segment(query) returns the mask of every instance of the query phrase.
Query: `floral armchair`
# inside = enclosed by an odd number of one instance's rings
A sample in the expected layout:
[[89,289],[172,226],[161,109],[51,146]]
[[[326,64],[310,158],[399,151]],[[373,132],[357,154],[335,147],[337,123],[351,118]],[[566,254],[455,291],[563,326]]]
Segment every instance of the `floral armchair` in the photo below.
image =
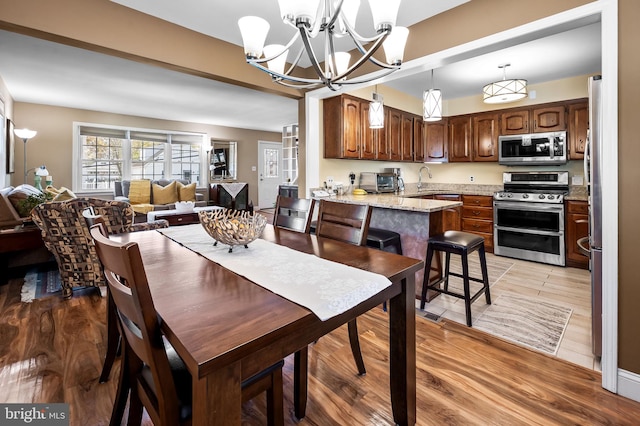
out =
[[49,202],[38,205],[31,211],[31,216],[36,225],[40,228],[45,245],[54,256],[60,272],[63,298],[71,298],[73,287],[81,287],[106,285],[101,264],[98,258],[83,212],[87,208],[91,207],[94,213],[103,217],[109,234],[164,228],[168,226],[168,222],[164,220],[133,224],[134,212],[130,204],[124,201],[106,200],[94,198],[81,197],[61,202]]

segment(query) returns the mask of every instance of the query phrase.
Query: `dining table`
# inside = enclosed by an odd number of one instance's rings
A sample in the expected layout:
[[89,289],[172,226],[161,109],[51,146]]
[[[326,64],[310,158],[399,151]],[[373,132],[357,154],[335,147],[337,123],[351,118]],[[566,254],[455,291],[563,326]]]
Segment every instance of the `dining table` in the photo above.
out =
[[[389,378],[392,413],[395,424],[412,426],[416,421],[415,272],[425,266],[421,260],[272,226],[268,224],[262,233],[261,240],[314,256],[324,260],[381,275],[391,281],[388,287],[341,313],[322,320],[309,309],[269,290],[244,276],[242,271],[232,271],[155,230],[115,235],[110,237],[117,241],[138,243],[156,310],[161,320],[161,327],[168,340],[183,360],[192,377],[193,402],[192,425],[240,425],[242,412],[241,395],[241,381],[297,351],[306,351],[307,346],[328,333],[387,301],[389,324]],[[251,245],[237,246],[234,250],[251,250]],[[179,228],[187,230],[201,225],[188,225]]]

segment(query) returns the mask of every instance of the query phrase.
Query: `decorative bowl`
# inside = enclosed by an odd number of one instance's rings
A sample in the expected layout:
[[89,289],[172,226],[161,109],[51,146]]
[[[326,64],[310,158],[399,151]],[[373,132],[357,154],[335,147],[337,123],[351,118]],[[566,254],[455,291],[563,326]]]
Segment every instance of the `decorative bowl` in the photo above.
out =
[[192,201],[181,201],[175,203],[175,208],[177,211],[186,213],[191,212],[194,210],[195,203]]
[[216,241],[214,245],[219,242],[230,246],[229,252],[232,252],[234,246],[243,245],[247,248],[248,244],[260,237],[266,225],[267,221],[265,216],[258,214],[251,215],[250,212],[227,209],[210,211],[199,211],[198,215],[201,224],[208,234]]

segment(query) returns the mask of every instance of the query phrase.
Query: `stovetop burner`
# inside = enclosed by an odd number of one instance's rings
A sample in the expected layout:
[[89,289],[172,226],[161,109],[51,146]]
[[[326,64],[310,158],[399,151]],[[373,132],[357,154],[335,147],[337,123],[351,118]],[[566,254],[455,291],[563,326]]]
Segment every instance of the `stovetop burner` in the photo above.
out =
[[543,171],[545,172],[507,172],[503,173],[504,191],[500,191],[494,194],[494,200],[505,201],[524,202],[547,203],[559,204],[564,202],[564,197],[568,192],[569,188],[568,183],[568,172],[564,171],[558,172]]

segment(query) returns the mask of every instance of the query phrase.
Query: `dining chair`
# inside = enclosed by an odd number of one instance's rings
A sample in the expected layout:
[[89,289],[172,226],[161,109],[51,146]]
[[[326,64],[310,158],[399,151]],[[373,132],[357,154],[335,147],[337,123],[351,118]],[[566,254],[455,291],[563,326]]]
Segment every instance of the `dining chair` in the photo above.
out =
[[[330,201],[323,199],[320,201],[316,227],[316,236],[322,238],[328,238],[362,246],[366,244],[366,239],[372,212],[372,208],[368,205],[357,205]],[[308,348],[306,347],[294,354],[294,410],[297,418],[302,419],[305,415],[306,407],[308,363]],[[351,349],[359,375],[365,375],[366,371],[360,347],[356,319],[348,321],[348,332]]]
[[294,198],[278,195],[275,208],[273,223],[274,227],[281,227],[304,233],[309,233],[315,204],[315,199]]
[[[119,327],[123,340],[123,364],[111,420],[111,425],[120,425],[124,412],[127,392],[129,396],[129,410],[128,425],[140,425],[144,407],[155,425],[182,425],[191,424],[192,381],[191,376],[184,363],[163,334],[151,294],[138,243],[120,243],[110,240],[103,224],[96,224],[90,230],[99,259],[102,263],[106,280],[115,304]],[[282,367],[285,361],[281,360],[242,382],[242,402],[267,391],[267,416],[269,425],[280,425],[284,424],[282,380]]]

